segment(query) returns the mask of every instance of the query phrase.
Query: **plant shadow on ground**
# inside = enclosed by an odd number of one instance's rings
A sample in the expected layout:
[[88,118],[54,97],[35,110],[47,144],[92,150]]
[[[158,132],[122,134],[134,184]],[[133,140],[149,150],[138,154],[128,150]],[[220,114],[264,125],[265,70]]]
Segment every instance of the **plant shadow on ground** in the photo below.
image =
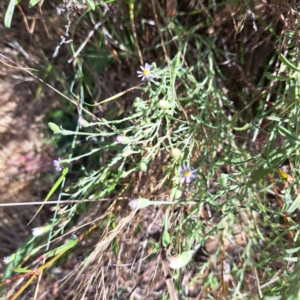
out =
[[[181,1],[176,7],[175,2],[115,1],[108,3],[89,0],[86,5],[73,1],[39,3],[31,9],[22,3],[17,4],[11,29],[5,29],[5,45],[0,49],[2,73],[11,72],[5,78],[30,78],[31,82],[25,85],[20,102],[5,100],[5,117],[13,122],[2,130],[12,140],[16,124],[30,129],[39,114],[51,130],[41,148],[50,154],[38,157],[31,144],[20,154],[3,143],[2,153],[17,153],[17,159],[5,158],[18,172],[17,194],[24,195],[18,201],[23,202],[32,195],[32,190],[28,195],[20,188],[24,180],[45,182],[40,195],[31,200],[53,201],[52,211],[45,206],[34,220],[36,229],[29,239],[26,225],[38,208],[10,214],[6,208],[1,212],[9,225],[3,226],[1,241],[4,255],[2,293],[7,298],[20,296],[49,299],[179,299],[298,299],[298,205],[300,201],[298,194],[298,130],[298,81],[297,6],[286,3],[266,3],[262,1],[225,1],[215,5],[210,1],[198,2]],[[57,178],[37,177],[41,170],[49,174],[52,161],[49,157],[56,159]],[[7,238],[15,222],[21,224],[19,243]],[[13,188],[12,184],[4,186],[2,201],[10,204]],[[3,171],[2,178],[11,184],[17,173]],[[34,24],[32,31],[28,26],[26,38],[20,34],[20,26]],[[13,67],[39,68],[39,72],[24,69],[13,72]],[[137,78],[138,65],[142,65],[141,78]],[[26,90],[30,94],[28,103],[24,95]],[[11,147],[19,144],[15,138]],[[56,153],[49,147],[53,143]],[[52,188],[45,183],[54,182]],[[10,49],[18,49],[10,55]],[[45,106],[47,114],[41,112]]]

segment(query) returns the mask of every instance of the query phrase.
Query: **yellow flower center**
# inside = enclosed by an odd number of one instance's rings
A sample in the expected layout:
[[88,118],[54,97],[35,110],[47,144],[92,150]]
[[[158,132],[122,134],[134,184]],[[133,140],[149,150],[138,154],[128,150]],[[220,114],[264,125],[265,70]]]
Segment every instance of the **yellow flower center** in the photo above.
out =
[[145,76],[149,75],[150,71],[148,69],[144,69],[143,73]]
[[190,177],[191,176],[191,172],[189,171],[184,171],[183,174],[184,177]]

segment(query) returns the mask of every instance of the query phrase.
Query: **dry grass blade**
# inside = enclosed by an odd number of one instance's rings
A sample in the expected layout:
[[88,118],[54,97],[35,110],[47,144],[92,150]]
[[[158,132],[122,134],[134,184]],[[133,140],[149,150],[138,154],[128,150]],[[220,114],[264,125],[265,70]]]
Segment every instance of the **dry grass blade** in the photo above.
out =
[[[78,280],[79,276],[86,270],[92,268],[92,274],[98,274],[97,267],[103,257],[104,253],[106,252],[108,247],[110,247],[113,240],[124,231],[125,228],[132,223],[136,214],[136,211],[132,211],[127,217],[121,219],[120,221],[114,229],[107,233],[107,235],[97,244],[95,248],[84,263],[76,278],[74,282]],[[96,277],[91,276],[90,279],[81,281],[80,286],[79,284],[78,290],[82,290],[85,286],[85,293],[94,282]],[[111,211],[115,204],[113,203],[108,211]]]

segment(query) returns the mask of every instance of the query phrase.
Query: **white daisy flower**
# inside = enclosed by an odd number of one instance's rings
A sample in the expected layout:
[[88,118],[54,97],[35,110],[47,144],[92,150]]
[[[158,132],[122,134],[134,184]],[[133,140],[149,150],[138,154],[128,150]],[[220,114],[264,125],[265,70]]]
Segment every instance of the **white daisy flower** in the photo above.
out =
[[143,82],[146,78],[146,81],[150,81],[153,77],[153,75],[151,73],[151,65],[147,63],[145,63],[145,67],[141,66],[140,67],[142,71],[137,71],[138,75],[138,77],[142,77],[141,79]]

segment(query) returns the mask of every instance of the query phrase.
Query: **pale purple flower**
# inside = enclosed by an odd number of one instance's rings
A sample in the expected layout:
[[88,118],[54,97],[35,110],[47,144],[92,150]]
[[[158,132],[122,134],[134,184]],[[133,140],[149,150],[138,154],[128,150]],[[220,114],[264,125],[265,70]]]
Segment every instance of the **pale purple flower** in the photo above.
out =
[[151,73],[151,65],[147,63],[145,63],[145,67],[141,66],[140,67],[142,71],[137,71],[138,75],[138,77],[142,77],[141,79],[143,82],[146,78],[146,81],[150,81],[153,77],[153,75]]
[[117,135],[116,140],[117,144],[123,144],[124,138],[124,136],[122,135]]
[[90,124],[81,116],[79,116],[78,120],[78,124],[80,128],[85,127],[86,127]]
[[3,262],[4,264],[8,264],[11,260],[9,259],[11,258],[7,256],[3,258]]
[[192,170],[189,168],[184,164],[183,164],[182,168],[179,169],[179,170],[181,173],[181,183],[182,185],[185,181],[188,184],[194,179],[198,176],[195,174],[197,171],[197,169]]
[[61,159],[59,157],[58,160],[54,160],[53,162],[53,166],[54,166],[56,171],[59,171],[63,170],[64,167],[63,167],[61,163]]
[[136,199],[131,199],[128,204],[131,210],[135,210],[139,208],[139,201]]

